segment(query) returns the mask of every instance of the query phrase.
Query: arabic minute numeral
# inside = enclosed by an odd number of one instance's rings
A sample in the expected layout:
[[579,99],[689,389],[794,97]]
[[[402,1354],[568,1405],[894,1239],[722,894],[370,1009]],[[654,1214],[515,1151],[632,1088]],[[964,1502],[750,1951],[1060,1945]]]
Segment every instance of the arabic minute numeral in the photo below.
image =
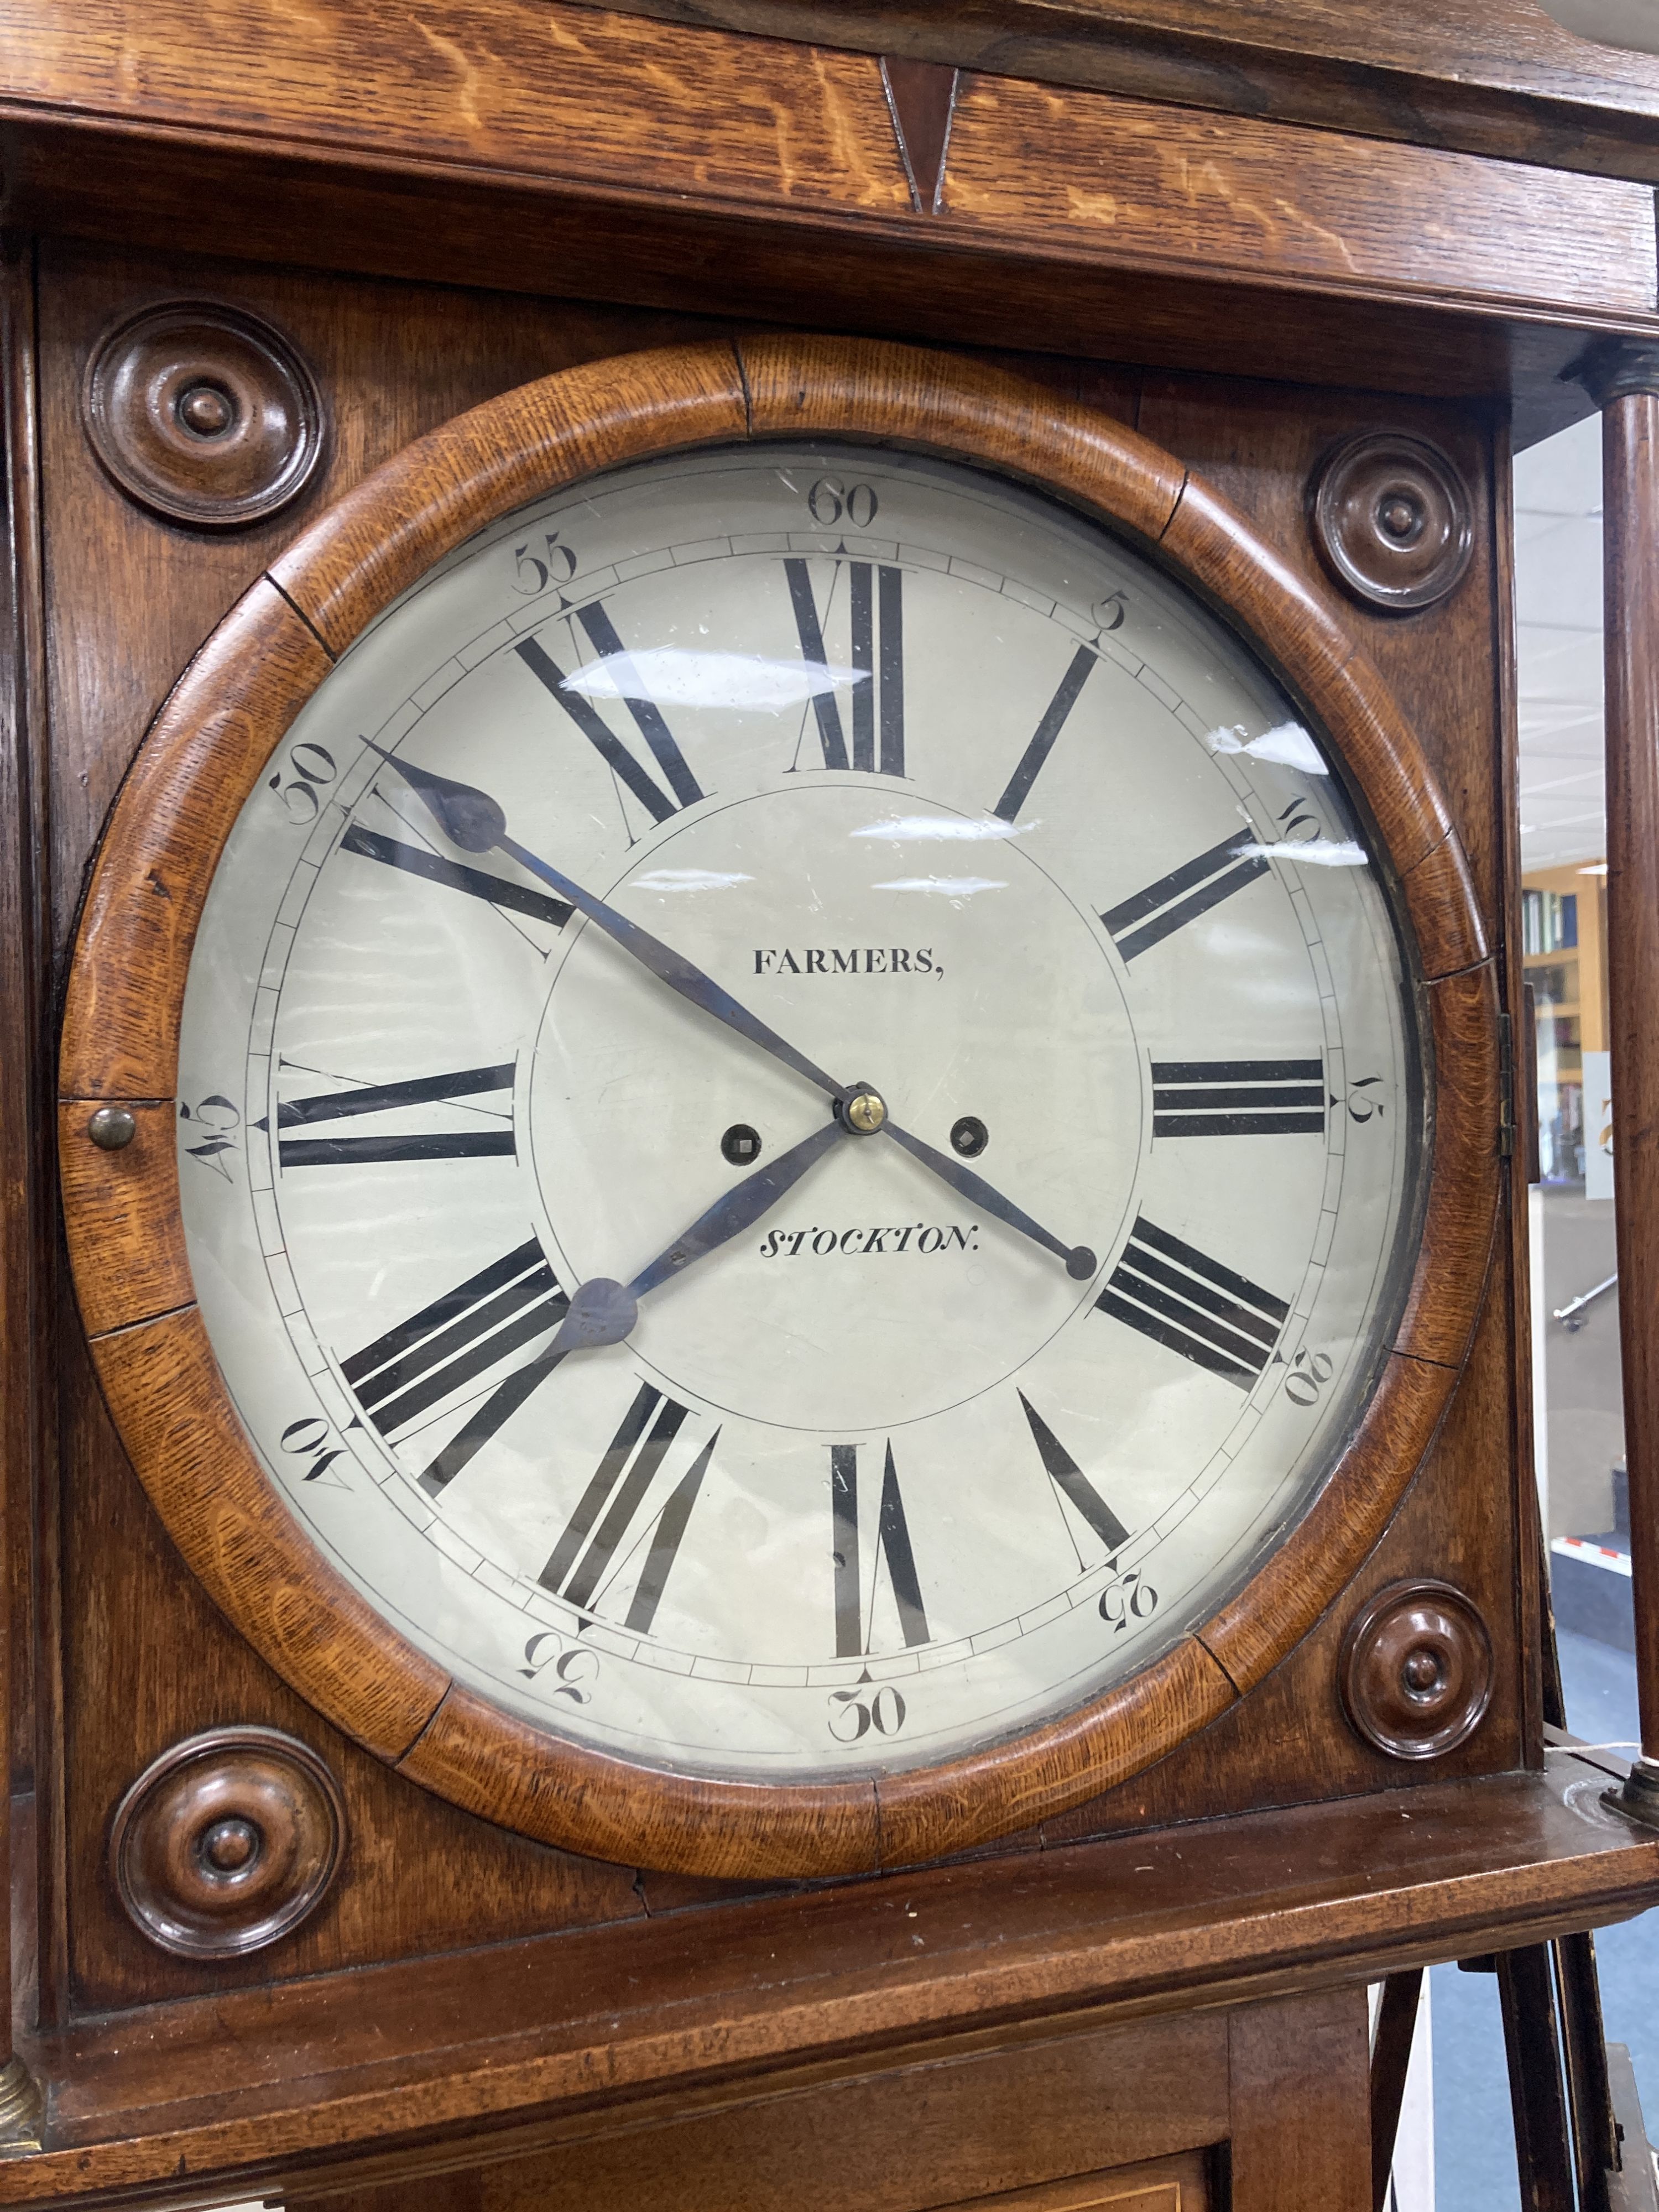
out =
[[299,1479],[308,1483],[325,1479],[329,1487],[349,1488],[339,1475],[329,1475],[329,1469],[345,1455],[343,1445],[330,1446],[331,1425],[320,1416],[307,1416],[292,1422],[282,1431],[279,1442],[283,1451],[310,1464],[305,1466]]
[[599,1656],[592,1648],[573,1644],[556,1631],[542,1631],[530,1637],[524,1649],[525,1665],[519,1670],[525,1678],[536,1681],[550,1674],[554,1683],[548,1694],[580,1706],[592,1702],[592,1691],[587,1686],[596,1680],[599,1671]]
[[514,548],[515,571],[514,589],[522,596],[537,596],[547,589],[550,584],[568,582],[575,574],[579,562],[569,547],[559,542],[559,532],[544,533],[540,554],[532,552],[528,541]]
[[1115,1635],[1121,1632],[1133,1621],[1144,1620],[1151,1617],[1158,1604],[1158,1594],[1136,1569],[1107,1583],[1097,1602],[1100,1617],[1112,1627]]
[[1120,588],[1095,603],[1091,610],[1091,618],[1102,634],[1109,634],[1121,628],[1127,615],[1126,593]]
[[229,1164],[222,1156],[239,1148],[232,1133],[239,1127],[241,1117],[234,1103],[222,1095],[210,1093],[192,1108],[181,1102],[179,1110],[180,1120],[196,1125],[190,1134],[202,1132],[201,1141],[185,1145],[186,1152],[228,1182],[233,1182]]
[[1356,1125],[1364,1126],[1383,1115],[1386,1109],[1385,1100],[1372,1094],[1384,1081],[1378,1074],[1356,1079],[1349,1087],[1346,1098],[1342,1101],[1350,1119]]
[[907,1714],[905,1701],[896,1688],[886,1684],[869,1695],[860,1687],[830,1692],[828,1724],[832,1736],[841,1742],[851,1744],[859,1741],[872,1731],[884,1737],[895,1736],[902,1728]]
[[878,511],[879,501],[874,489],[866,483],[848,487],[838,478],[825,477],[814,483],[807,496],[808,509],[815,521],[828,527],[844,520],[860,530],[869,528]]
[[1290,1364],[1284,1383],[1285,1395],[1296,1406],[1305,1408],[1314,1406],[1334,1373],[1334,1363],[1330,1356],[1322,1352],[1310,1352],[1304,1348],[1297,1352]]
[[322,745],[303,740],[291,747],[285,761],[267,781],[268,787],[277,792],[287,814],[296,825],[305,827],[315,822],[322,808],[319,791],[334,782],[338,772],[333,756]]
[[1279,842],[1316,843],[1322,836],[1322,824],[1311,808],[1311,802],[1304,796],[1298,796],[1278,817]]

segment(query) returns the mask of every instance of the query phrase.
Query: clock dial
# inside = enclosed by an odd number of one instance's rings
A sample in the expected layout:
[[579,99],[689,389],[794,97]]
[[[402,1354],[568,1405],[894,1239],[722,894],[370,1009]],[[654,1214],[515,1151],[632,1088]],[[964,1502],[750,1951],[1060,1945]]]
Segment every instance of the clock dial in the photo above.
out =
[[1382,872],[1321,737],[1231,631],[1141,556],[1073,512],[976,470],[877,448],[763,446],[643,464],[547,499],[461,548],[370,629],[311,700],[243,811],[215,875],[191,964],[181,1039],[179,1160],[191,1267],[216,1357],[255,1450],[324,1553],[385,1619],[498,1705],[644,1765],[777,1780],[923,1764],[1033,1727],[1145,1666],[1237,1589],[1303,1515],[1356,1423],[1397,1317],[1423,1132],[1412,1000]]

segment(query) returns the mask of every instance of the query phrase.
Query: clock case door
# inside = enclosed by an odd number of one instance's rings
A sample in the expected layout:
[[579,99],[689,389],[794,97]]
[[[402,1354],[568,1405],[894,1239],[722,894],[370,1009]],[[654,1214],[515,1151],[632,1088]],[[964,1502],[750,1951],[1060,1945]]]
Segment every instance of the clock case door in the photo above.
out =
[[[70,1889],[58,1997],[117,2004],[168,1985],[185,1990],[540,1929],[636,1916],[644,1902],[730,1904],[730,1884],[680,1873],[635,1877],[637,1861],[663,1855],[657,1838],[581,1859],[457,1812],[328,1725],[229,1629],[164,1538],[119,1449],[66,1314],[64,1552],[72,1590],[98,1594],[63,1613],[63,1698],[72,1718],[60,1799]],[[1516,1465],[1513,1269],[1506,1238],[1477,1319],[1486,1208],[1475,1192],[1474,1236],[1448,1266],[1462,1299],[1437,1362],[1449,1374],[1449,1408],[1417,1480],[1334,1605],[1243,1687],[1163,1762],[985,1847],[1007,1851],[1212,1812],[1409,1784],[1421,1771],[1359,1737],[1343,1710],[1338,1677],[1344,1638],[1361,1607],[1401,1579],[1432,1575],[1457,1585],[1486,1622],[1495,1658],[1492,1707],[1475,1734],[1428,1768],[1433,1778],[1501,1771],[1537,1758],[1536,1690],[1520,1654],[1535,1597]],[[82,855],[146,716],[193,640],[315,511],[410,434],[517,381],[526,366],[598,357],[679,333],[672,318],[408,291],[398,302],[405,331],[425,317],[426,345],[353,346],[351,379],[331,319],[350,284],[238,274],[240,289],[311,354],[337,420],[328,468],[303,510],[250,538],[196,538],[161,572],[160,619],[148,625],[141,702],[118,742],[73,679],[62,685],[53,769]],[[149,1758],[193,1730],[249,1719],[276,1724],[315,1746],[342,1780],[355,1843],[344,1876],[310,1920],[264,1960],[169,1967],[131,1928],[101,1875],[102,1845],[112,1804]],[[1474,559],[1455,593],[1407,620],[1345,606],[1341,626],[1377,665],[1449,795],[1478,921],[1492,943],[1506,868],[1499,698],[1491,666],[1503,589],[1492,488],[1504,451],[1497,427],[1476,407],[1389,401],[1387,423],[1426,435],[1451,457],[1470,492]],[[1034,362],[1058,396],[1129,422],[1235,499],[1285,571],[1330,604],[1304,519],[1307,485],[1322,457],[1345,434],[1376,425],[1375,402]],[[156,610],[155,549],[178,535],[119,499],[81,446],[73,388],[46,393],[49,499],[82,502],[106,573],[125,577],[125,595],[93,595],[65,568],[53,612],[57,637],[107,635],[142,587]],[[66,362],[98,327],[148,295],[143,265],[59,248],[43,289],[43,315]],[[98,1224],[100,1279],[130,1285],[172,1260],[118,1204]],[[1493,997],[1468,1031],[1492,1060],[1476,1079],[1492,1200],[1499,1194]],[[98,1689],[117,1650],[128,1653],[144,1688],[138,1735]],[[472,1872],[465,1904],[429,1872],[459,1849]],[[1445,972],[1496,981],[1481,943]],[[902,1857],[925,1857],[934,1837],[919,1825]],[[172,1146],[171,1108],[155,1107],[155,1131]],[[445,349],[464,305],[469,342]],[[366,451],[370,390],[380,445]],[[77,1082],[74,1114],[98,1087]]]

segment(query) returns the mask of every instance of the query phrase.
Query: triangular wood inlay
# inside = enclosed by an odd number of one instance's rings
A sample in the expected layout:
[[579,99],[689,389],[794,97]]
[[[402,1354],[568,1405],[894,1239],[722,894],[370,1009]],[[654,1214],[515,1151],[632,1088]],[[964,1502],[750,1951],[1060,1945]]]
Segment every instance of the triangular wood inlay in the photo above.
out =
[[915,208],[922,213],[938,213],[939,209],[958,71],[947,64],[883,56],[880,64],[883,82]]

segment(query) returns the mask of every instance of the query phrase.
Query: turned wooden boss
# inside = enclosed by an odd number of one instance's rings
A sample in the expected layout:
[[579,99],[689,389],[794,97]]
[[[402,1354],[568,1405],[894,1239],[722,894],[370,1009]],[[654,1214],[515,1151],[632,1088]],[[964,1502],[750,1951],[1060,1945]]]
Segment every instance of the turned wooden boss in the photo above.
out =
[[[186,1562],[248,1641],[319,1711],[399,1771],[483,1817],[602,1859],[719,1875],[829,1875],[924,1860],[1004,1834],[1079,1804],[1154,1762],[1260,1683],[1348,1584],[1376,1541],[1437,1428],[1469,1348],[1497,1211],[1498,1107],[1496,983],[1462,852],[1418,742],[1335,607],[1176,459],[1109,419],[972,362],[868,342],[774,337],[663,349],[574,369],[503,395],[408,447],[306,530],[206,642],[149,732],[123,793],[91,881],[68,995],[61,1066],[61,1146],[67,1224],[79,1298],[104,1389],[133,1463]],[[1137,1676],[1022,1737],[946,1764],[858,1783],[764,1786],[642,1769],[513,1718],[458,1684],[369,1609],[302,1534],[237,1423],[197,1310],[180,1230],[174,1099],[179,1010],[198,916],[231,824],[297,713],[350,644],[394,598],[475,532],[550,490],[621,463],[701,446],[803,436],[887,441],[1007,472],[1099,519],[1226,612],[1311,715],[1340,761],[1393,882],[1407,967],[1419,984],[1433,1151],[1423,1179],[1414,1268],[1365,1414],[1312,1507],[1237,1597]],[[131,1142],[104,1151],[88,1133],[96,1113],[125,1107],[136,1122]]]
[[1471,1735],[1488,1710],[1493,1689],[1493,1658],[1490,1636],[1481,1615],[1465,1595],[1443,1581],[1394,1583],[1376,1595],[1356,1616],[1345,1638],[1339,1677],[1348,1716],[1358,1732],[1377,1748],[1397,1759],[1423,1760],[1443,1755]]
[[233,528],[265,520],[297,497],[314,475],[325,451],[325,418],[320,394],[310,370],[291,341],[261,318],[214,303],[181,301],[148,308],[106,333],[89,361],[82,398],[89,441],[106,472],[128,496],[167,519],[201,528]]
[[1448,596],[1467,572],[1474,548],[1470,495],[1456,467],[1439,448],[1421,439],[1395,434],[1366,433],[1346,441],[1328,456],[1311,485],[1310,522],[1315,541],[1336,580],[1352,597],[1370,605],[1402,612],[1419,611]]
[[108,1859],[112,1878],[125,1910],[142,1932],[166,1950],[195,1958],[231,1958],[272,1943],[297,1926],[319,1903],[338,1869],[346,1839],[345,1811],[338,1784],[323,1759],[302,1742],[271,1729],[251,1728],[210,1730],[172,1747],[144,1770],[121,1799],[112,1826]]

